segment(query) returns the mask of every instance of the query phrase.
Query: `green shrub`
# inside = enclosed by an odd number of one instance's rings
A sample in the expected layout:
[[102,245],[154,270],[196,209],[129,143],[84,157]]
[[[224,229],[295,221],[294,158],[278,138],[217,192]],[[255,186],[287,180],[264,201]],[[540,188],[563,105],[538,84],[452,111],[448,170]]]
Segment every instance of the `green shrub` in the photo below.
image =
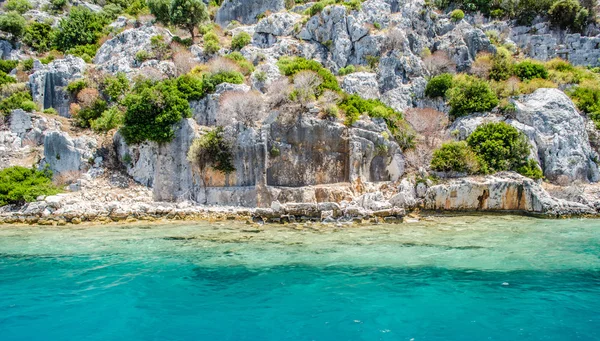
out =
[[7,0],[4,6],[4,9],[8,11],[15,11],[21,14],[22,14],[32,9],[33,7],[29,1],[27,0]]
[[579,0],[559,0],[554,2],[548,12],[550,18],[550,22],[556,27],[563,29],[569,29],[575,32],[581,32],[587,23],[589,14],[588,10],[580,5]]
[[516,64],[514,68],[515,72],[515,75],[519,77],[523,81],[532,79],[536,78],[547,79],[548,77],[548,72],[546,68],[543,63],[535,61],[530,60],[526,60]]
[[147,83],[134,86],[134,92],[126,96],[123,103],[126,108],[123,125],[121,131],[127,143],[139,143],[148,140],[162,143],[171,141],[174,136],[173,124],[178,123],[182,118],[191,117],[191,111],[188,102],[185,97],[172,82],[161,82],[154,84]]
[[520,174],[527,177],[537,180],[543,178],[543,172],[538,164],[535,160],[531,159],[529,159],[525,164],[519,167],[516,171]]
[[600,87],[597,83],[593,82],[584,82],[578,86],[573,88],[569,93],[570,97],[573,99],[579,110],[580,110],[588,114],[593,113],[600,113]]
[[72,94],[75,95],[80,91],[87,87],[88,85],[86,80],[84,79],[78,79],[71,82],[67,85],[66,90]]
[[109,109],[102,112],[101,116],[91,122],[91,127],[94,131],[101,132],[106,132],[116,128],[120,126],[123,122],[123,114],[117,107],[113,107]]
[[489,78],[493,80],[500,81],[506,80],[512,76],[513,72],[513,59],[511,53],[507,49],[503,47],[499,47],[496,53],[492,59],[492,66],[490,69]]
[[74,121],[76,125],[82,128],[89,128],[92,126],[92,122],[97,119],[101,117],[102,113],[106,111],[108,107],[107,103],[104,100],[98,99],[93,102],[91,106],[83,108],[74,116],[75,120]]
[[152,58],[153,58],[153,55],[149,52],[145,50],[141,50],[136,53],[135,60],[139,63],[143,63],[143,62]]
[[7,74],[2,71],[0,71],[0,86],[7,84],[9,84],[16,83],[16,79],[13,77]]
[[26,100],[22,102],[21,103],[20,108],[28,112],[32,112],[36,110],[37,110],[37,105],[31,100]]
[[203,88],[205,93],[210,93],[215,91],[217,85],[224,83],[238,84],[242,84],[244,81],[244,77],[241,73],[234,71],[224,71],[216,73],[203,76]]
[[535,78],[521,83],[520,82],[519,88],[519,92],[522,94],[529,94],[540,88],[556,88],[557,86],[556,84],[551,81],[544,79],[539,78]]
[[56,109],[52,108],[46,108],[48,109],[44,109],[43,112],[45,114],[54,115],[58,115],[58,113]]
[[457,22],[463,20],[465,15],[463,11],[459,9],[458,9],[451,11],[450,18],[453,20],[451,21]]
[[21,64],[22,68],[23,71],[27,72],[33,70],[34,64],[34,60],[31,58],[23,60],[22,60]]
[[548,12],[555,0],[519,0],[514,8],[508,7],[507,13],[509,14],[517,20],[517,24],[527,26],[531,25],[536,16],[546,16]]
[[492,172],[516,170],[523,166],[527,161],[530,151],[528,140],[524,134],[512,126],[504,122],[490,123],[479,126],[467,139],[468,144],[471,148],[479,157],[487,169]]
[[17,39],[23,36],[26,28],[26,21],[19,13],[15,12],[9,12],[4,14],[0,15],[0,31],[2,31],[11,34],[13,37],[13,39]]
[[248,33],[244,32],[240,32],[233,37],[231,45],[231,48],[235,50],[240,50],[244,47],[250,44],[252,38],[251,37]]
[[232,60],[240,67],[242,74],[246,75],[246,76],[251,74],[254,70],[255,69],[253,64],[244,58],[242,54],[241,53],[236,51],[229,54],[224,57]]
[[185,97],[186,99],[191,101],[196,100],[200,100],[204,96],[205,92],[205,88],[204,83],[202,79],[189,74],[187,75],[183,75],[177,78],[175,82],[178,89]]
[[340,69],[338,73],[339,73],[340,76],[344,76],[356,72],[356,67],[353,65],[349,65],[345,67]]
[[499,101],[495,93],[487,82],[478,78],[466,75],[458,75],[454,80],[452,88],[448,90],[446,94],[449,99],[447,103],[451,106],[450,114],[457,118],[471,113],[489,111],[498,105]]
[[50,10],[55,12],[59,12],[63,11],[66,7],[68,2],[67,0],[50,0]]
[[61,191],[52,184],[52,172],[47,170],[40,171],[17,166],[0,170],[0,206],[12,204],[21,205],[26,203],[35,201],[38,196],[45,196],[57,194]]
[[460,141],[458,142],[451,142],[443,144],[440,148],[434,151],[431,163],[431,167],[434,171],[447,172],[454,172],[471,174],[475,174],[481,172],[481,162],[477,156],[469,147],[465,141]]
[[452,87],[453,75],[448,73],[444,73],[430,79],[428,83],[425,90],[425,95],[432,98],[439,97],[445,97],[447,91]]
[[14,60],[0,60],[0,71],[5,73],[7,74],[17,67],[18,63],[18,61]]
[[6,98],[2,99],[0,102],[0,110],[4,115],[8,115],[12,110],[16,109],[31,110],[31,104],[32,98],[30,93],[27,89],[27,91],[21,91],[14,93]]
[[86,45],[79,45],[75,47],[69,49],[64,52],[68,54],[82,58],[86,63],[92,63],[92,60],[95,56],[98,49],[99,48],[97,44],[90,44]]
[[123,72],[119,72],[114,76],[108,76],[103,80],[102,85],[102,91],[105,96],[111,101],[117,101],[129,91],[130,87],[129,81],[126,76]]
[[208,132],[198,139],[194,140],[187,154],[187,158],[202,174],[207,167],[211,167],[216,170],[226,173],[230,173],[236,170],[232,160],[233,158],[230,145],[223,136],[223,127],[218,127]]
[[59,23],[57,32],[55,36],[55,43],[59,50],[64,51],[75,48],[80,45],[95,45],[102,34],[104,26],[106,23],[104,18],[98,14],[93,13],[89,9],[79,6],[71,8],[68,16],[62,19]]
[[220,51],[220,47],[221,49],[220,43],[210,40],[212,41],[205,42],[204,47],[204,53],[208,55],[212,55],[216,54]]
[[314,60],[309,60],[299,57],[290,58],[288,57],[281,57],[277,63],[280,70],[283,74],[290,77],[303,70],[310,70],[316,72],[321,77],[323,81],[319,87],[319,94],[327,89],[338,92],[341,91],[337,79],[329,70],[325,68],[318,62]]

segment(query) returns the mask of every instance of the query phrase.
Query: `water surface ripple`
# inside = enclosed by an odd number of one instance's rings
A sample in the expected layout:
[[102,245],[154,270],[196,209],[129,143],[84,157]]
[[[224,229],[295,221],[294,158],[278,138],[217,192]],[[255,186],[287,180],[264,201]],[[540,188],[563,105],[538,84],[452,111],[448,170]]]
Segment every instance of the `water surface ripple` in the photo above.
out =
[[600,340],[600,220],[546,220],[500,216],[480,217],[468,216],[438,218],[411,224],[334,228],[267,226],[260,228],[231,222],[183,224],[52,228],[48,227],[0,227],[0,340],[416,340]]

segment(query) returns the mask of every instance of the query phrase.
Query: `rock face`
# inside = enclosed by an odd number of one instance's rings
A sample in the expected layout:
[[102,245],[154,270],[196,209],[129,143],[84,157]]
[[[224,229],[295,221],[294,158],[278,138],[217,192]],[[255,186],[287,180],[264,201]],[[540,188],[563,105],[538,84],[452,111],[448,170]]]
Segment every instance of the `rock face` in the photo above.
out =
[[558,180],[561,176],[570,182],[578,180],[585,181],[598,181],[599,177],[597,164],[593,161],[597,157],[590,146],[585,120],[578,112],[572,101],[562,91],[555,89],[538,89],[533,93],[515,102],[516,110],[516,120],[528,126],[533,128],[533,140],[537,148],[538,155],[545,177],[552,181]]
[[86,170],[90,165],[88,161],[94,157],[93,152],[97,146],[96,141],[92,138],[86,137],[82,137],[71,139],[68,134],[61,132],[55,131],[45,135],[44,146],[44,160],[42,160],[42,165],[48,165],[55,175],[67,172],[77,172]]
[[370,99],[377,99],[380,97],[379,90],[379,86],[377,80],[377,75],[373,73],[357,72],[345,76],[342,85],[343,90],[351,94],[357,94],[363,98]]
[[115,146],[120,159],[127,167],[127,171],[137,181],[154,187],[154,200],[173,201],[192,200],[200,203],[251,206],[269,206],[272,200],[301,202],[338,201],[350,198],[349,184],[398,180],[404,173],[404,158],[397,144],[384,138],[383,131],[388,133],[384,122],[359,121],[354,127],[348,128],[341,124],[310,117],[302,117],[289,124],[272,117],[272,123],[264,124],[260,129],[246,128],[240,125],[227,128],[225,132],[233,140],[232,151],[235,172],[225,174],[209,169],[202,174],[192,169],[186,157],[192,141],[202,133],[193,118],[184,120],[178,125],[174,141],[160,146],[152,142],[128,147],[119,135],[115,135]]
[[258,15],[265,13],[266,11],[277,12],[285,8],[285,0],[225,0],[217,12],[215,20],[220,26],[227,26],[231,21],[235,20],[243,24],[251,24],[256,23]]
[[585,205],[552,198],[551,196],[532,180],[513,173],[502,173],[494,176],[475,178],[465,178],[452,181],[446,184],[433,186],[428,189],[424,201],[424,208],[430,210],[461,211],[511,211],[526,212],[554,216],[595,214],[595,210]]
[[[123,72],[132,78],[143,65],[136,61],[136,54],[143,50],[148,52],[152,52],[151,41],[152,36],[162,35],[168,45],[172,37],[165,31],[154,26],[141,26],[143,27],[126,30],[106,42],[99,48],[95,57],[94,62],[100,70],[111,73]],[[166,71],[161,69],[166,67],[162,64],[158,68],[159,61],[147,61],[146,66],[154,67],[161,72]]]
[[69,108],[71,96],[64,88],[72,81],[83,77],[86,69],[86,64],[84,60],[78,57],[67,55],[64,59],[56,60],[43,67],[34,73],[29,78],[29,83],[34,101],[44,109],[53,108],[63,117],[70,117]]
[[277,37],[284,36],[288,36],[292,34],[296,23],[298,22],[301,17],[300,15],[286,12],[279,13],[275,13],[262,20],[256,25],[253,39],[255,44],[262,47],[270,47],[277,41]]

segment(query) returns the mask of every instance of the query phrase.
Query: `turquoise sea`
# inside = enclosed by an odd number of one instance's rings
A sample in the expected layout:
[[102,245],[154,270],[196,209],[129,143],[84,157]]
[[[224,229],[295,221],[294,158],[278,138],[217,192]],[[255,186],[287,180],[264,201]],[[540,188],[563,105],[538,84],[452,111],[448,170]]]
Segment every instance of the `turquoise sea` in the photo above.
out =
[[417,223],[355,227],[277,226],[256,227],[232,222],[156,225],[73,227],[0,227],[0,340],[420,340],[600,340],[600,220],[542,220],[522,217],[484,216],[434,218]]

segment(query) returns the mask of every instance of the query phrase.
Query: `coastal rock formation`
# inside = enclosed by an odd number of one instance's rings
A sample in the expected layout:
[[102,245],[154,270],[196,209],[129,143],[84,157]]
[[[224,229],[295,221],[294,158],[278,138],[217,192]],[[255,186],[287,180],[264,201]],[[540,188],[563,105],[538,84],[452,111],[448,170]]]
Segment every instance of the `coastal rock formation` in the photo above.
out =
[[31,89],[33,100],[43,109],[54,108],[62,117],[70,117],[69,108],[71,98],[70,94],[65,88],[71,81],[82,78],[87,67],[85,61],[78,57],[68,55],[63,59],[56,60],[43,67],[32,74],[29,78],[29,85]]
[[47,165],[54,174],[59,174],[67,172],[78,172],[86,170],[90,165],[88,160],[93,159],[93,152],[97,146],[95,139],[82,136],[74,139],[70,138],[68,134],[62,132],[54,131],[46,135],[44,141],[44,158],[41,165]]
[[552,216],[585,215],[593,215],[597,212],[592,208],[586,205],[552,198],[551,196],[532,180],[514,173],[501,173],[494,176],[465,178],[451,181],[446,184],[432,186],[428,189],[424,202],[424,208],[430,210],[457,211],[471,211],[524,212]]
[[514,102],[516,109],[516,120],[528,126],[533,128],[533,141],[537,147],[538,156],[546,178],[555,182],[559,177],[566,177],[568,182],[579,180],[586,181],[599,181],[598,165],[592,160],[597,159],[597,155],[591,148],[585,126],[585,120],[578,112],[572,101],[561,91],[556,89],[539,89],[530,95],[525,96],[520,100]]

